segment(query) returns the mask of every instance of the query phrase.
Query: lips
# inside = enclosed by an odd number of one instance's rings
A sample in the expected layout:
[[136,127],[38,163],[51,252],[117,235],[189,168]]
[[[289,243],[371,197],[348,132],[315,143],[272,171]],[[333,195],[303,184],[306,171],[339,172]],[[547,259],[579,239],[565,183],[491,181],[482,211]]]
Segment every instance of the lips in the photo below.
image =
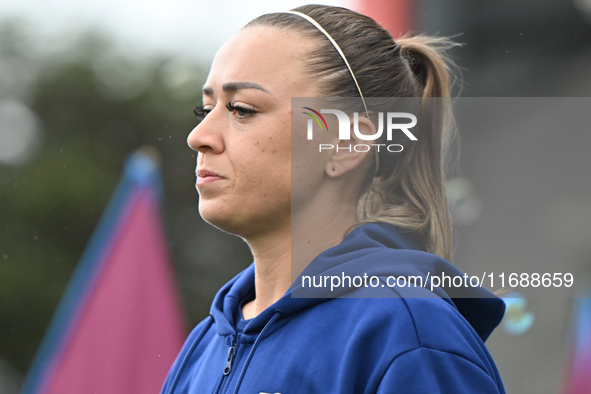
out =
[[197,177],[197,186],[199,186],[215,182],[220,180],[225,179],[225,178],[212,171],[203,169],[201,169],[196,171]]

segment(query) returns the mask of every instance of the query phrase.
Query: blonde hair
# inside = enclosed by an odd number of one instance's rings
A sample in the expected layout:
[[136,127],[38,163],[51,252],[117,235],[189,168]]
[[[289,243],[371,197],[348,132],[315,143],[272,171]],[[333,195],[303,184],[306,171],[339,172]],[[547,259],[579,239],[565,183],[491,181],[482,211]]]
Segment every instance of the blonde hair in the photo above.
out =
[[[417,82],[417,96],[424,97],[421,114],[428,119],[430,124],[423,128],[423,139],[416,152],[405,151],[406,155],[396,156],[390,155],[381,157],[380,167],[384,166],[387,170],[378,172],[367,191],[360,200],[359,211],[362,222],[385,222],[420,233],[426,251],[436,254],[451,261],[453,247],[451,221],[445,191],[445,176],[446,162],[456,131],[450,103],[450,81],[452,64],[445,52],[455,44],[445,38],[422,36],[407,36],[396,40],[401,49],[401,55],[408,65]],[[387,163],[388,158],[396,159],[396,163]]]

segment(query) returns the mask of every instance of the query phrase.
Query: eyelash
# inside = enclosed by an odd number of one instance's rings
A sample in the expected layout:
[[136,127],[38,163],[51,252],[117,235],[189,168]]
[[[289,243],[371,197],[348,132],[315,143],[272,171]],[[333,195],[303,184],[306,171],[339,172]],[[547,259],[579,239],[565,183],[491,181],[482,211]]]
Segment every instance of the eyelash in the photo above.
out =
[[[236,118],[243,119],[250,115],[258,113],[255,109],[234,105],[230,102],[226,103],[226,107],[231,113],[235,113]],[[201,119],[205,118],[211,111],[210,109],[206,109],[201,105],[196,105],[193,111],[196,116]]]
[[207,110],[201,105],[196,105],[193,110],[194,114],[201,120],[203,120],[211,110]]
[[[241,106],[232,105],[232,103],[228,102],[226,106],[226,107],[230,112],[235,113],[236,118],[240,119],[244,119],[250,115],[256,114],[258,112],[254,109]],[[238,114],[243,112],[243,115]]]

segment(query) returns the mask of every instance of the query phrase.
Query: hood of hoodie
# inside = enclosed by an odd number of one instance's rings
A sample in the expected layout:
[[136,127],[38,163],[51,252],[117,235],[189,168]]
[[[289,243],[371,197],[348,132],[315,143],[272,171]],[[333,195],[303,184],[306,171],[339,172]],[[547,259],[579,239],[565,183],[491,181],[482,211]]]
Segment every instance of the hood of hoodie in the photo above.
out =
[[[248,323],[244,330],[245,337],[254,340],[273,315],[280,314],[281,318],[264,334],[268,335],[287,322],[291,316],[332,298],[343,297],[361,297],[365,298],[396,297],[439,297],[454,306],[484,341],[501,321],[505,308],[504,302],[485,288],[468,286],[462,287],[433,287],[432,293],[430,283],[433,276],[463,277],[464,273],[441,257],[419,250],[419,243],[412,233],[388,224],[376,223],[368,223],[360,226],[349,233],[340,244],[321,253],[307,266],[284,296]],[[236,333],[235,315],[240,304],[254,289],[254,263],[225,285],[217,294],[211,308],[211,314],[216,323],[216,330],[219,335],[231,335]],[[421,277],[425,288],[407,288],[401,293],[388,288],[379,287],[375,288],[339,287],[332,290],[328,287],[302,287],[302,277],[335,276],[341,277],[343,274],[348,276],[407,277]]]

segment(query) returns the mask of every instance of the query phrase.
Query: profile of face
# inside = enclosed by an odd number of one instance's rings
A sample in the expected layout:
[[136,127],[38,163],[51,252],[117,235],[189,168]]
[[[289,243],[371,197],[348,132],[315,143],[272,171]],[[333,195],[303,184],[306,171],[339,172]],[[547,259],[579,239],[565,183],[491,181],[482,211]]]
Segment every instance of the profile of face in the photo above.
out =
[[315,85],[304,72],[303,55],[314,43],[297,33],[270,27],[257,26],[243,29],[217,52],[203,90],[203,108],[206,115],[202,122],[192,130],[188,138],[188,145],[198,152],[197,169],[197,188],[200,196],[199,207],[201,216],[211,224],[227,232],[244,237],[256,237],[270,231],[289,229],[291,208],[291,97],[314,97],[318,95]]

